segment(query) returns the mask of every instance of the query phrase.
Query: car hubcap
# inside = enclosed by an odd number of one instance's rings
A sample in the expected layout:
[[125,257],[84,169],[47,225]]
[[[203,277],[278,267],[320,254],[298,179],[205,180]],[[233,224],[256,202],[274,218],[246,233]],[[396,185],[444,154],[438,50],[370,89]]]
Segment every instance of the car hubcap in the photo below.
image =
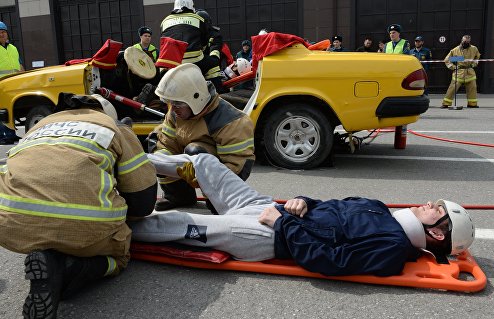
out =
[[279,124],[276,130],[275,147],[282,155],[292,161],[301,162],[305,161],[316,152],[320,144],[320,138],[319,127],[316,122],[309,118],[297,116],[293,116],[286,119]]

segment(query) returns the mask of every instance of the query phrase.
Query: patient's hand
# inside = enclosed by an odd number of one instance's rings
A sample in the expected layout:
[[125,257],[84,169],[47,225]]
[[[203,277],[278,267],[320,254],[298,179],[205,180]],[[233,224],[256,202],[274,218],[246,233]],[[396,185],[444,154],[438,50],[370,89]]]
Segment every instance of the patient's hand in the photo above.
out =
[[299,198],[294,198],[296,199],[291,199],[286,202],[284,206],[285,210],[290,214],[302,217],[307,213],[307,204],[304,200]]
[[273,228],[276,221],[281,215],[281,214],[275,207],[271,206],[264,209],[258,219],[259,222],[267,225]]

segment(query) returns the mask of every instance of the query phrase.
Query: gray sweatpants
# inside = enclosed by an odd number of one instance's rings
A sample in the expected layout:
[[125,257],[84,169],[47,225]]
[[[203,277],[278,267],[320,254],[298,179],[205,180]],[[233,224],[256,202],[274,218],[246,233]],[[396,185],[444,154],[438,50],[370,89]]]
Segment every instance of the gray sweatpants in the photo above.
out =
[[220,215],[205,215],[189,213],[177,210],[155,213],[137,222],[129,223],[132,229],[132,239],[147,242],[161,242],[172,241],[193,246],[208,247],[229,253],[234,259],[249,261],[256,261],[274,258],[274,232],[272,228],[258,222],[258,217],[265,208],[275,204],[271,197],[261,195],[220,162],[215,156],[206,153],[191,156],[184,154],[176,155],[148,154],[148,157],[156,167],[158,174],[173,177],[179,177],[175,169],[188,161],[193,163],[197,179],[202,191],[209,199]]

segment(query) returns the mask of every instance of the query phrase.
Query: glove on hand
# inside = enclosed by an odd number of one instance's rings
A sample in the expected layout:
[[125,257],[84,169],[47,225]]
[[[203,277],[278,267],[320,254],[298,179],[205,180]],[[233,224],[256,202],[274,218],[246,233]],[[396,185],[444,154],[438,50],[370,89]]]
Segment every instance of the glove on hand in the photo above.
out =
[[177,167],[177,174],[191,186],[194,188],[200,188],[197,179],[195,175],[195,170],[193,166],[192,162],[186,162],[183,166],[179,167]]

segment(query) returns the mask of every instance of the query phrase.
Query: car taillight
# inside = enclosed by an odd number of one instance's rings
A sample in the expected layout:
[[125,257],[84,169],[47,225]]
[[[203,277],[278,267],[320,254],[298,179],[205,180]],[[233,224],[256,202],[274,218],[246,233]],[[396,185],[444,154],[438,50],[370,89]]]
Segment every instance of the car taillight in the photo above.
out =
[[418,70],[417,70],[408,75],[402,82],[402,86],[404,89],[411,90],[422,90],[426,87],[428,80],[427,75],[424,69],[423,68]]

